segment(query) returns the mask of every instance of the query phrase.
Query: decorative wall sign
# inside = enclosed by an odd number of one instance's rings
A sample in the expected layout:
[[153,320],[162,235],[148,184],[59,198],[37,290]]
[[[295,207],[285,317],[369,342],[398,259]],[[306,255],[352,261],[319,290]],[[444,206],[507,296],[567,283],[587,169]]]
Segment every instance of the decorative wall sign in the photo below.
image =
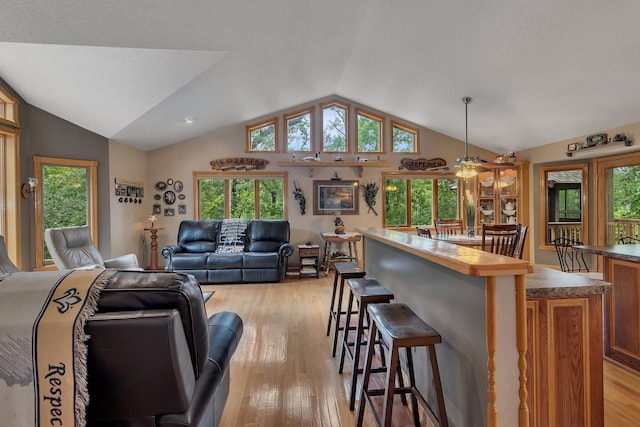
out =
[[115,185],[114,188],[114,195],[118,197],[118,201],[121,203],[142,203],[142,199],[144,196],[144,188],[143,184],[138,183],[116,178],[114,180]]
[[232,158],[224,158],[213,160],[210,163],[212,170],[218,170],[222,171],[231,169],[242,170],[260,170],[265,169],[269,161],[264,159],[241,157],[236,157]]
[[447,161],[441,158],[428,159],[420,158],[416,159],[404,158],[401,159],[399,169],[416,170],[425,170],[434,168],[447,166]]

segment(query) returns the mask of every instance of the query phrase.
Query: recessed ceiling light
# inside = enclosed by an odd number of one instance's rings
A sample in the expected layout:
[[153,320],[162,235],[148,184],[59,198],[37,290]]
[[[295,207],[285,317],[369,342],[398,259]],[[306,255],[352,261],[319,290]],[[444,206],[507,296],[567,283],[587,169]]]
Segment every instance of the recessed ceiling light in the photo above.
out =
[[193,117],[185,117],[185,123],[190,124],[192,124],[194,121]]

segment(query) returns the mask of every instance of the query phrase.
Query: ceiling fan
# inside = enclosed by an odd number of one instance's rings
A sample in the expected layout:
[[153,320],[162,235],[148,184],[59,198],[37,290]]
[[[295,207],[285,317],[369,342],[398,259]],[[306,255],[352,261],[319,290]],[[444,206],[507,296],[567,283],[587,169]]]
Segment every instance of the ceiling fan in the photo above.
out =
[[[472,97],[463,97],[462,100],[465,105],[465,131],[464,156],[457,158],[455,167],[459,169],[458,170],[455,175],[464,179],[472,178],[480,172],[490,171],[484,166],[509,167],[514,166],[511,160],[515,160],[515,153],[507,153],[497,157],[495,162],[491,162],[483,160],[476,156],[469,156],[468,149],[468,104],[472,102]],[[429,170],[448,169],[445,165],[444,167],[433,168]]]

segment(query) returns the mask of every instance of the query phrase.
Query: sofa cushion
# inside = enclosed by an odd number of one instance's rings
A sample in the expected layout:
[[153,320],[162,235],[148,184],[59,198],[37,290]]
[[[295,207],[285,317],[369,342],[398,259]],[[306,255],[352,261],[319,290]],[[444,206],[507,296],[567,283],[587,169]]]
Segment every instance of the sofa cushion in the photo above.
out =
[[207,267],[209,252],[205,252],[203,253],[181,253],[174,255],[173,259],[173,263],[174,269],[183,270],[189,270],[206,269]]
[[206,268],[210,270],[235,269],[239,269],[243,268],[243,253],[215,253],[209,255],[207,259]]
[[239,268],[237,269],[207,270],[207,283],[213,284],[218,283],[220,284],[225,283],[243,283],[243,269]]
[[183,247],[185,252],[213,252],[216,250],[221,221],[217,220],[185,220],[180,223],[178,234],[178,244]]
[[288,221],[278,220],[255,220],[250,222],[247,228],[247,243],[245,247],[245,252],[277,252],[282,243],[288,243],[290,236],[290,227]]
[[243,255],[243,267],[246,269],[268,269],[275,268],[277,269],[279,257],[277,252],[245,252]]

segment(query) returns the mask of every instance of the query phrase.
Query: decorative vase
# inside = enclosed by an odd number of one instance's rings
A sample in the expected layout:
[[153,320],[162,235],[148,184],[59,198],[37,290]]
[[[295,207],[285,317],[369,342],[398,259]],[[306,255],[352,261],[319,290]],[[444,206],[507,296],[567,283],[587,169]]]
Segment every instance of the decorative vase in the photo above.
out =
[[468,237],[474,237],[475,235],[475,228],[472,226],[467,226],[466,231],[467,238]]
[[334,232],[337,234],[345,234],[345,226],[343,225],[336,225],[335,228]]

